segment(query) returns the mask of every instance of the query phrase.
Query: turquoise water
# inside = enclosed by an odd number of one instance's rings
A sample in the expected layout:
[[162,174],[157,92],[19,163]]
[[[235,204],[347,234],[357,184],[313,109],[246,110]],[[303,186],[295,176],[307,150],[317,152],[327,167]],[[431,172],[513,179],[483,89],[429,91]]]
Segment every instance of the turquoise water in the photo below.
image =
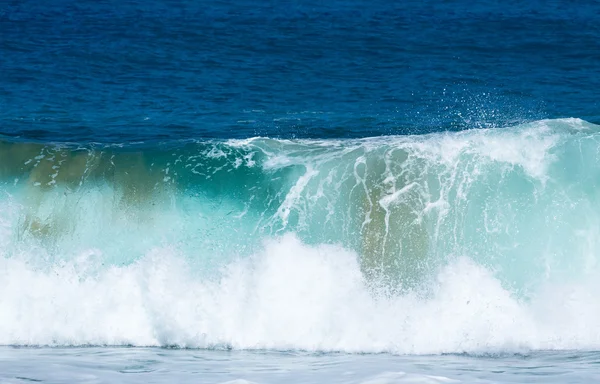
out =
[[600,147],[599,105],[600,9],[597,1],[527,3],[379,1],[286,2],[106,1],[0,1],[0,382],[344,382],[359,383],[538,382],[598,382],[599,329]]

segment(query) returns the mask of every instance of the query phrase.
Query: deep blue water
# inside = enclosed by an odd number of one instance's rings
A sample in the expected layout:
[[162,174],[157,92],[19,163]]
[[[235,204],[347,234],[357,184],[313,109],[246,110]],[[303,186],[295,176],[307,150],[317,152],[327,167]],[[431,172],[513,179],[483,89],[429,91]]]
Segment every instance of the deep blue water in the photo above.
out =
[[31,139],[116,142],[152,139],[267,136],[276,137],[358,137],[508,125],[543,118],[576,117],[600,123],[600,75],[600,4],[597,0],[561,1],[378,1],[346,0],[289,2],[160,0],[130,1],[1,0],[0,5],[0,134]]

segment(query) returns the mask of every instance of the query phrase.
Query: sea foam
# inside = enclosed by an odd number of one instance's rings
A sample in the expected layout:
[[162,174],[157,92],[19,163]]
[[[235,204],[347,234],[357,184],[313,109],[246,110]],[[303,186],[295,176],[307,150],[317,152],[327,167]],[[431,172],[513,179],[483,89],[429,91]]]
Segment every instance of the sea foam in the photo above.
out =
[[338,246],[327,245],[307,246],[291,234],[265,241],[263,249],[251,258],[236,261],[224,267],[218,276],[204,277],[191,269],[172,249],[157,249],[130,266],[97,269],[95,263],[102,259],[95,251],[82,255],[79,259],[44,270],[34,269],[23,260],[2,258],[0,271],[0,344],[21,345],[118,345],[360,352],[386,352],[403,354],[519,352],[535,349],[594,349],[600,347],[600,333],[596,325],[600,307],[596,299],[600,286],[594,276],[582,281],[543,284],[527,299],[521,299],[505,289],[492,272],[465,256],[457,257],[439,270],[420,292],[391,294],[370,286],[361,273],[357,255]]

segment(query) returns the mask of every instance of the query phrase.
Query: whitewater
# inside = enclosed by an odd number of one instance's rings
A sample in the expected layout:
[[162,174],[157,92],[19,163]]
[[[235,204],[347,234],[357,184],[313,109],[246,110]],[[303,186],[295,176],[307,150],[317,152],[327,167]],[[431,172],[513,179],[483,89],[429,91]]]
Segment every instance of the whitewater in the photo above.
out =
[[264,138],[113,145],[0,141],[0,344],[7,346],[132,346],[231,350],[413,354],[525,354],[537,351],[591,351],[600,349],[598,260],[600,157],[600,127],[578,119],[540,120],[513,127],[346,140],[279,140]]

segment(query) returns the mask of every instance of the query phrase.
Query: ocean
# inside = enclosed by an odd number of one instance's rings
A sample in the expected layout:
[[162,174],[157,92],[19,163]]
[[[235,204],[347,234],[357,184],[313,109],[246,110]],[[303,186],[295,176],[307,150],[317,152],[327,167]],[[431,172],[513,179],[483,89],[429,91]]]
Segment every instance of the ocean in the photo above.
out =
[[600,381],[600,91],[600,4],[596,1],[338,1],[319,2],[112,0],[0,0],[0,382],[95,383],[588,383]]

